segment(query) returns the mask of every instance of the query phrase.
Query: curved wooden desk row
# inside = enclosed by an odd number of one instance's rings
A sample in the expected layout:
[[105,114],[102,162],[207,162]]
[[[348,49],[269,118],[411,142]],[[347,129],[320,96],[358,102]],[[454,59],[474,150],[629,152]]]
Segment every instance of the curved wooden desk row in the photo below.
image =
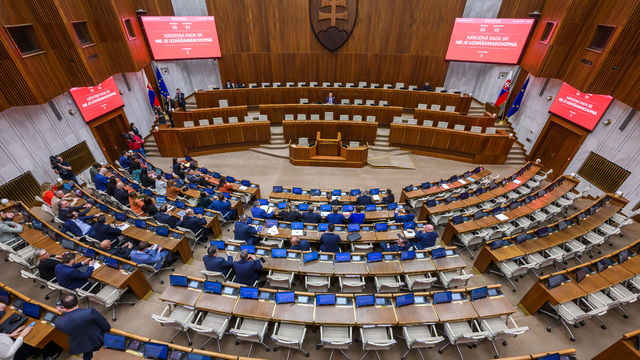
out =
[[[432,250],[420,250],[415,252],[415,259],[401,260],[401,252],[384,252],[382,261],[376,262],[367,262],[367,253],[350,253],[351,261],[336,262],[334,253],[319,252],[319,260],[305,263],[302,255],[309,253],[296,250],[286,250],[287,258],[273,258],[271,254],[272,248],[257,246],[255,250],[255,256],[267,260],[263,265],[263,269],[276,271],[293,273],[301,275],[308,275],[338,277],[365,277],[412,274],[434,273],[464,269],[466,265],[459,255],[455,252],[455,247],[445,248],[449,255],[435,259],[428,257]],[[225,243],[225,252],[239,259],[238,254],[242,247],[231,243]]]
[[[365,215],[365,221],[370,222],[386,222],[395,219],[395,210],[388,210],[388,205],[382,204],[384,205],[376,205],[376,210],[366,211],[362,210]],[[290,222],[280,221],[277,223],[281,235],[288,236],[288,232],[283,232],[287,229],[290,229]],[[264,225],[264,219],[254,218],[252,224],[261,226]],[[346,230],[347,224],[335,224],[337,232]],[[373,231],[374,224],[364,224],[360,227],[368,229],[364,231]],[[307,227],[315,227],[317,230],[318,224],[306,224]],[[351,214],[348,212],[342,212],[346,219]],[[274,210],[276,217],[282,209]],[[270,203],[269,207],[277,207],[276,203]],[[406,205],[402,204],[398,204],[398,208],[402,209]],[[393,224],[389,226],[398,226],[402,229],[402,224]],[[309,206],[315,209],[319,208],[316,206]],[[266,234],[266,228],[262,231]],[[294,205],[294,209],[298,207]],[[333,208],[338,206],[332,206]]]
[[[579,180],[568,175],[563,175],[550,184],[546,187],[527,197],[531,196],[535,200],[511,210],[506,211],[497,216],[491,215],[492,209],[484,211],[488,215],[477,220],[470,220],[454,225],[450,219],[443,233],[442,240],[445,244],[450,244],[454,236],[463,233],[476,231],[480,229],[514,220],[520,217],[526,216],[552,203],[573,189],[579,182]],[[545,189],[546,193],[539,198],[538,194]],[[555,187],[552,191],[547,191],[551,186]],[[517,200],[521,202],[522,198]]]
[[[169,236],[158,235],[155,231],[156,225],[153,223],[145,221],[146,228],[140,228],[135,225],[137,218],[127,214],[127,221],[119,221],[115,219],[116,214],[123,212],[106,204],[95,197],[89,194],[82,188],[84,202],[78,202],[78,206],[87,202],[90,198],[95,204],[87,214],[87,216],[105,214],[108,224],[115,224],[122,228],[122,234],[138,241],[147,241],[152,244],[157,244],[170,251],[179,255],[185,264],[191,263],[193,255],[187,239],[182,231],[170,229]],[[212,223],[217,223],[217,217],[207,217],[208,226],[212,226]]]
[[[269,196],[270,199],[276,200],[281,199],[290,200],[293,202],[303,203],[307,202],[318,203],[328,203],[327,195],[332,195],[332,191],[341,191],[340,196],[336,195],[342,204],[349,203],[356,203],[358,195],[351,196],[349,191],[337,189],[328,190],[299,188],[295,187],[282,187],[282,191],[272,191]],[[382,199],[386,194],[386,189],[378,188],[379,192],[378,198]],[[270,206],[277,206],[276,202],[270,203]],[[316,191],[318,195],[313,195],[311,194]],[[278,186],[274,186],[275,190]],[[293,204],[297,208],[297,204]],[[278,213],[279,209],[275,212]],[[315,206],[314,209],[318,209]]]
[[285,119],[285,115],[293,115],[294,119],[298,119],[298,114],[304,114],[307,120],[311,120],[311,115],[319,115],[319,120],[328,120],[332,117],[333,120],[338,121],[341,115],[348,115],[349,121],[353,121],[354,115],[362,116],[362,122],[367,122],[367,116],[375,116],[375,124],[386,127],[392,122],[394,117],[402,116],[403,112],[403,107],[355,105],[331,105],[309,104],[300,104],[294,103],[292,104],[260,105],[259,109],[261,116],[266,114],[272,124],[281,124]]
[[[192,307],[199,310],[223,314],[229,316],[255,318],[267,321],[299,323],[310,325],[336,325],[355,326],[378,325],[406,325],[455,321],[501,316],[514,313],[515,309],[499,290],[500,285],[492,285],[487,288],[498,289],[498,295],[469,302],[469,293],[473,288],[452,290],[452,293],[463,293],[463,300],[432,305],[433,292],[418,292],[413,295],[423,302],[397,307],[396,298],[405,294],[372,294],[382,305],[355,307],[355,298],[364,294],[336,294],[337,300],[345,305],[316,305],[316,293],[295,292],[296,303],[275,304],[275,289],[259,288],[259,296],[263,296],[262,300],[239,298],[239,284],[225,283],[221,294],[206,293],[186,287],[169,286],[160,297],[161,301]],[[203,279],[188,277],[189,280],[203,282]]]
[[324,102],[330,91],[336,99],[336,103],[340,103],[342,99],[348,99],[353,104],[355,99],[374,100],[376,104],[382,101],[387,101],[388,105],[406,108],[417,108],[418,104],[427,104],[428,108],[433,104],[440,105],[443,110],[448,106],[455,106],[455,111],[461,114],[467,114],[472,100],[471,96],[467,95],[440,93],[421,91],[373,88],[298,87],[278,87],[276,88],[229,89],[202,91],[196,91],[195,96],[198,108],[206,108],[219,107],[219,100],[227,100],[229,106],[272,104],[295,104],[300,103],[300,99],[308,99],[311,103]]
[[[137,264],[128,260],[108,254],[100,249],[95,249],[97,254],[110,258],[116,259],[119,264],[126,264],[134,266],[135,270],[131,272],[102,265],[92,273],[92,278],[120,289],[131,288],[138,298],[142,299],[147,297],[152,290],[151,286],[141,271],[137,268]],[[20,203],[18,203],[15,208],[21,208],[29,212],[30,220],[39,220],[44,226],[42,232],[31,227],[24,226],[24,230],[20,235],[27,243],[35,248],[42,248],[51,254],[56,255],[60,255],[70,250],[68,250],[62,247],[61,243],[62,239],[70,240],[75,244],[77,256],[76,261],[81,262],[87,259],[82,253],[81,249],[87,249],[88,245],[76,240],[61,232],[49,223],[40,218]],[[16,215],[15,220],[21,219],[23,215]]]
[[640,329],[623,335],[622,338],[593,358],[592,360],[615,360],[624,359],[633,360],[640,359],[640,351],[638,348],[638,338],[640,335]]
[[478,164],[482,163],[491,164],[503,164],[516,139],[507,132],[499,129],[496,134],[473,133],[468,131],[463,131],[418,125],[412,125],[390,124],[389,145],[413,151],[412,153]]
[[[588,233],[604,223],[613,215],[622,209],[628,203],[627,199],[614,197],[614,194],[607,194],[596,201],[590,206],[566,219],[544,227],[556,229],[556,231],[542,238],[537,238],[537,229],[530,230],[526,233],[533,238],[516,245],[516,235],[502,239],[513,243],[509,246],[504,246],[495,250],[491,250],[491,243],[485,243],[476,259],[474,266],[474,270],[479,273],[485,273],[491,263],[497,264],[504,261],[529,254],[536,253],[552,247],[557,246]],[[558,224],[567,220],[571,225],[561,231],[557,231]],[[598,205],[602,200],[603,202],[594,215],[589,216],[590,207]]]
[[[506,358],[500,358],[497,360],[534,360],[538,359],[543,358],[548,355],[557,354],[561,356],[560,360],[577,360],[574,356],[576,354],[576,350],[573,348],[569,348],[571,349],[566,349],[562,350],[546,352],[535,354],[519,356],[510,357]],[[563,355],[567,357],[562,358]]]
[[318,133],[321,133],[323,137],[336,138],[339,132],[343,141],[354,141],[365,142],[373,144],[377,136],[378,123],[368,122],[313,120],[304,121],[300,120],[286,120],[282,122],[285,142],[289,142],[298,143],[298,138],[307,138],[310,140],[316,140]]
[[[221,178],[225,179],[227,183],[232,183],[233,191],[243,193],[250,194],[252,198],[261,198],[259,184],[243,179],[237,179],[229,175],[225,175],[205,168],[196,166],[195,170],[197,174],[207,175],[207,181],[213,185],[218,186]],[[154,165],[145,158],[143,157],[146,162],[151,165],[152,170],[160,169],[163,175],[168,174],[160,168]],[[172,174],[173,178],[177,179],[178,175]],[[189,182],[185,180],[185,184]]]
[[470,116],[452,112],[437,110],[415,109],[414,118],[418,120],[418,124],[422,125],[425,120],[429,120],[433,121],[433,126],[437,126],[439,122],[448,122],[447,128],[453,129],[455,125],[465,125],[465,130],[469,131],[472,126],[478,126],[482,128],[482,132],[485,132],[487,127],[495,127],[496,119],[493,115],[486,113],[482,116]]
[[28,318],[26,325],[30,324],[31,321],[36,320],[33,329],[24,339],[24,343],[34,347],[43,349],[51,340],[68,352],[69,350],[68,336],[57,330],[51,323],[42,320],[48,311],[59,316],[62,314],[56,309],[38,301],[30,298],[15,290],[7,285],[0,283],[0,289],[10,294],[8,303],[6,308],[4,316],[0,319],[0,323],[2,323],[15,313],[21,312],[11,305],[15,300],[19,299],[41,307],[41,315],[38,319]]
[[173,120],[175,127],[182,128],[184,127],[184,121],[192,121],[195,126],[200,126],[198,122],[202,119],[207,120],[209,124],[213,124],[213,119],[218,117],[223,118],[224,123],[229,123],[229,117],[236,117],[238,122],[244,122],[244,117],[248,115],[247,106],[236,106],[232,107],[214,108],[192,110],[187,112],[183,111],[174,111],[172,114]]
[[[480,166],[474,169],[458,175],[455,175],[448,179],[442,179],[438,181],[430,182],[425,182],[417,185],[411,184],[403,187],[401,192],[400,203],[410,199],[418,199],[427,196],[432,196],[474,183],[481,180],[485,177],[490,175],[492,172]],[[450,181],[455,178],[459,180]]]
[[163,157],[181,157],[216,153],[241,150],[269,143],[271,138],[270,129],[270,123],[265,121],[254,122],[203,126],[189,128],[171,128],[167,125],[162,125],[156,130],[151,130],[160,152]]
[[425,219],[429,216],[441,213],[455,211],[479,204],[505,194],[509,192],[517,189],[528,181],[540,171],[542,165],[529,162],[519,170],[513,174],[496,183],[491,183],[468,194],[468,198],[463,200],[459,194],[450,197],[451,201],[448,205],[444,199],[435,199],[437,205],[431,206],[426,202],[422,204],[422,208],[420,214],[420,219]]
[[[583,297],[590,293],[602,290],[624,281],[640,274],[640,260],[639,251],[640,239],[612,253],[602,257],[562,271],[540,277],[538,280],[521,300],[518,306],[528,315],[534,314],[548,302],[555,305]],[[547,280],[551,277],[557,275],[565,275],[566,279],[562,284],[550,290],[547,284]],[[596,272],[596,263],[604,258],[610,258],[615,264],[605,269],[599,273]],[[594,273],[588,274],[579,284],[576,279],[576,273],[580,268],[588,267],[592,269]],[[618,254],[624,250],[629,251],[630,255],[622,264],[618,264]]]

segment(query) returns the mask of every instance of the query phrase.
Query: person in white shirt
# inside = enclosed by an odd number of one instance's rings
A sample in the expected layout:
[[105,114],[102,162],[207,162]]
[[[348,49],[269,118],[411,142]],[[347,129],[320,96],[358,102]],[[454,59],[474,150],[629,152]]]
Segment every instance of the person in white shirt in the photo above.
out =
[[[25,337],[31,332],[32,328],[31,326],[22,326],[17,329],[10,335],[4,334],[0,334],[0,360],[9,360],[13,359],[15,354],[22,345],[24,337]],[[4,303],[0,303],[0,316],[3,316],[6,306]],[[17,336],[15,342],[11,339]]]
[[155,191],[160,195],[166,196],[166,186],[167,188],[166,182],[161,176],[157,176],[155,180]]

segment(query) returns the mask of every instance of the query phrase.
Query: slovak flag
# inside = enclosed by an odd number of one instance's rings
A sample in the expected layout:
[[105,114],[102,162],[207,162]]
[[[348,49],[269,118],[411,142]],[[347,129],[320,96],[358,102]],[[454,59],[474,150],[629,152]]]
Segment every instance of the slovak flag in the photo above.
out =
[[146,86],[148,93],[148,97],[152,108],[156,106],[160,106],[160,104],[155,94],[155,92],[151,86],[148,80],[144,71],[142,71],[143,77],[143,81],[146,82]]
[[512,81],[513,70],[511,70],[508,75],[506,80],[502,88],[498,98],[495,103],[495,106],[498,107],[502,105],[508,98],[510,88]]

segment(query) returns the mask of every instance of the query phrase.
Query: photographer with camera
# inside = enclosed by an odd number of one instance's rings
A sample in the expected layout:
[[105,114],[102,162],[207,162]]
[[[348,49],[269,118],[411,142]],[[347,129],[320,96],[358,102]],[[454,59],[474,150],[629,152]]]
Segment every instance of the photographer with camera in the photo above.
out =
[[146,155],[141,145],[145,142],[137,135],[135,135],[133,131],[129,131],[128,133],[124,134],[123,135],[127,141],[129,147],[132,151],[141,155],[146,159]]
[[73,173],[71,164],[63,159],[60,155],[55,156],[50,156],[50,161],[51,167],[55,173],[59,175],[61,179],[66,181],[71,180],[76,184],[80,184],[79,183],[74,173]]

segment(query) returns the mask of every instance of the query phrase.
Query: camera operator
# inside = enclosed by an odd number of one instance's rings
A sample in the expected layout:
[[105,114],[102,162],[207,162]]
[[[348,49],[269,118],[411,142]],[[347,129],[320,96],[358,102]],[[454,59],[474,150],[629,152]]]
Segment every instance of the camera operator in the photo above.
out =
[[55,173],[59,175],[61,179],[66,181],[70,180],[79,185],[79,183],[74,173],[73,173],[71,164],[63,159],[60,155],[55,156],[51,156],[50,159],[51,166]]
[[129,131],[127,134],[123,134],[128,143],[129,148],[134,152],[139,154],[146,158],[146,155],[142,146],[144,142],[139,136],[135,135],[133,131]]

